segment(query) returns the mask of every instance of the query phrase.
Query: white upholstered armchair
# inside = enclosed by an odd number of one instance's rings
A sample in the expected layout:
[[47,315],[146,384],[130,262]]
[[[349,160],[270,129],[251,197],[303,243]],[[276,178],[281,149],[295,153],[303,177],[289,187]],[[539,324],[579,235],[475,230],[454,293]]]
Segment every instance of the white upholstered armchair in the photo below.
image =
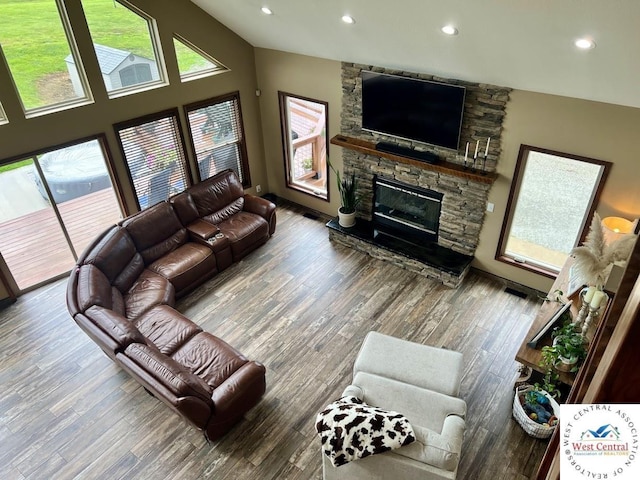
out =
[[355,361],[352,385],[348,386],[342,395],[355,395],[369,405],[402,413],[411,422],[417,441],[398,449],[364,458],[336,468],[323,454],[323,474],[325,480],[352,479],[445,479],[452,480],[456,478],[465,427],[466,403],[458,397],[462,371],[462,355],[457,352],[416,344],[375,332],[369,332]]

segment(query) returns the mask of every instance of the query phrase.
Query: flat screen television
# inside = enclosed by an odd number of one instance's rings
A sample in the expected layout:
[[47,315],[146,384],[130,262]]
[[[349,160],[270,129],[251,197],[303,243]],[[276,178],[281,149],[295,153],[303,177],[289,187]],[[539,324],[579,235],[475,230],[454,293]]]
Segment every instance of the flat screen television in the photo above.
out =
[[466,91],[464,87],[386,74],[362,71],[362,129],[369,131],[384,134],[452,149],[458,148]]

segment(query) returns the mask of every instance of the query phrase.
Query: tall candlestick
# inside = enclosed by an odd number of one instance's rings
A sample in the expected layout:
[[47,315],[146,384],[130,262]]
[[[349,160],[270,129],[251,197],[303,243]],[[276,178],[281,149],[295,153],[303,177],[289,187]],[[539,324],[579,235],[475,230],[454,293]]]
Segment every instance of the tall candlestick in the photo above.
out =
[[595,310],[596,309],[600,308],[601,305],[605,299],[606,298],[606,294],[602,291],[598,290],[594,294],[592,299],[590,303],[590,308]]
[[469,142],[466,143],[465,154],[464,161],[465,165],[466,165],[468,154],[469,146]]
[[477,140],[475,149],[474,158],[475,159],[477,158],[479,145],[479,140]]
[[489,147],[490,141],[490,137],[488,137],[485,151],[485,156],[484,154],[485,158],[488,154]]
[[597,290],[595,286],[589,286],[584,296],[583,301],[584,303],[589,304],[591,301],[594,295]]

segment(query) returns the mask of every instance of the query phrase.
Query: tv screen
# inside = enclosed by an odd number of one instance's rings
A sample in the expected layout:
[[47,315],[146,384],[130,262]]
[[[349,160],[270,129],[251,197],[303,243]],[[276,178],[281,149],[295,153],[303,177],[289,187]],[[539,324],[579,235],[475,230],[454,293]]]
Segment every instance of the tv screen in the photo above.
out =
[[385,74],[362,71],[362,128],[365,130],[454,149],[458,148],[464,105],[465,87]]

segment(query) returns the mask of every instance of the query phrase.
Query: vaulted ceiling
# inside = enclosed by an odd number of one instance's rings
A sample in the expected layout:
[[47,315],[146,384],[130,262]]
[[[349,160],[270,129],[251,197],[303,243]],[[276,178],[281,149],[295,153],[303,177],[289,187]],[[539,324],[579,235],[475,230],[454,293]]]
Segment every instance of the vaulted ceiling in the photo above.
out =
[[[196,4],[254,46],[343,61],[360,63],[516,88],[526,90],[586,99],[640,108],[640,0],[311,0],[191,0]],[[577,38],[592,38],[597,47],[581,51],[574,44]],[[440,29],[448,23],[458,29],[458,35],[446,36]],[[349,25],[340,20],[345,13],[351,15],[356,23]],[[260,10],[267,5],[274,13],[269,16]]]

